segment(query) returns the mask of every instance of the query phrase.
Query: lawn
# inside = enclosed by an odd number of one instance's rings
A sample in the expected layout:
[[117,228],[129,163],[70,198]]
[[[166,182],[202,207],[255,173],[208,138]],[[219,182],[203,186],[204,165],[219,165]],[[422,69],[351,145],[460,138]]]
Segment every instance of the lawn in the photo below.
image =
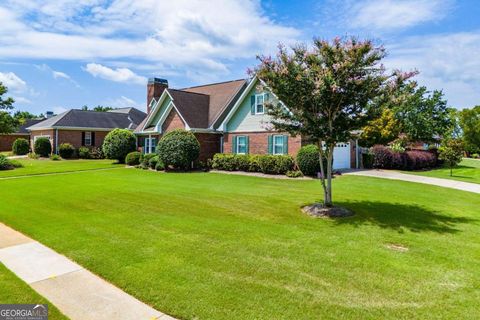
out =
[[88,171],[77,174],[42,176],[34,178],[0,180],[0,221],[55,249],[157,309],[182,319],[350,319],[447,318],[476,319],[479,315],[477,304],[480,299],[480,211],[480,198],[477,194],[405,182],[344,175],[334,180],[335,203],[354,209],[356,217],[337,220],[314,219],[303,215],[299,208],[320,198],[319,181],[281,180],[207,173],[173,174],[121,168],[116,170]]
[[49,320],[66,319],[68,318],[59,312],[51,303],[37,293],[23,281],[18,278],[3,265],[0,262],[0,282],[1,286],[0,295],[0,304],[48,304]]
[[2,151],[1,153],[0,151],[0,155],[9,156],[13,155],[12,154],[12,152],[10,151]]
[[69,172],[74,171],[102,169],[120,167],[122,166],[114,164],[112,160],[68,160],[54,161],[47,159],[34,160],[32,159],[15,159],[23,165],[23,168],[18,168],[14,170],[10,170],[0,171],[0,178],[5,177],[23,176],[32,175],[56,173]]
[[453,174],[454,175],[450,176],[450,168],[442,168],[426,171],[409,171],[404,173],[406,173],[439,178],[449,179],[480,184],[480,160],[470,159],[463,159],[463,160],[458,167],[453,169]]

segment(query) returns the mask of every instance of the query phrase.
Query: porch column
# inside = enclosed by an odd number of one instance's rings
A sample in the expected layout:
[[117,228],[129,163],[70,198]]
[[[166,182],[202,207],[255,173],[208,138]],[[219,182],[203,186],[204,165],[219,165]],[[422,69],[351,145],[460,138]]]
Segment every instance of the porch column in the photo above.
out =
[[149,136],[148,153],[151,153],[152,149],[152,139],[150,133]]

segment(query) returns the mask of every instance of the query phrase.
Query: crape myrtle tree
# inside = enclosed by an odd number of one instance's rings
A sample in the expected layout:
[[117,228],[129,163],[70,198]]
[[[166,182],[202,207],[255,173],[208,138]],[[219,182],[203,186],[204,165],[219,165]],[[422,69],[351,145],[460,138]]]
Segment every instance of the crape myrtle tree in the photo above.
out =
[[364,41],[356,38],[336,38],[332,41],[315,39],[311,48],[304,45],[293,46],[290,50],[281,45],[275,58],[264,56],[258,57],[260,63],[252,72],[262,79],[277,96],[287,106],[288,110],[280,104],[267,106],[267,114],[272,117],[271,123],[276,130],[285,131],[293,135],[300,135],[308,137],[315,141],[318,147],[321,173],[321,182],[324,194],[324,207],[332,207],[332,164],[334,148],[337,143],[347,141],[352,138],[354,131],[362,128],[374,113],[372,109],[379,105],[378,100],[387,99],[397,86],[399,82],[403,82],[414,74],[403,74],[398,71],[387,72],[381,62],[386,55],[385,49],[369,40]]

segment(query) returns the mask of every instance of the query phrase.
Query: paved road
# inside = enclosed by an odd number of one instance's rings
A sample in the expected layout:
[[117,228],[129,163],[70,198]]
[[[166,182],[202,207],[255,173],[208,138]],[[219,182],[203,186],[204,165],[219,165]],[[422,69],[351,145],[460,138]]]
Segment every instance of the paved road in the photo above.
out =
[[406,181],[426,184],[439,186],[449,188],[465,191],[476,193],[480,193],[480,184],[470,183],[460,181],[437,178],[414,175],[402,173],[396,171],[384,170],[359,170],[345,173],[344,174],[365,176],[389,179]]

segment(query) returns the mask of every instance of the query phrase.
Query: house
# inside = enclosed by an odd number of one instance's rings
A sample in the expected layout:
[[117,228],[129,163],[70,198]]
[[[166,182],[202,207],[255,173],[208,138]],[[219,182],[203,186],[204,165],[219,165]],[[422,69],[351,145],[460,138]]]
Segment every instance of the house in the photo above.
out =
[[[147,86],[147,117],[135,130],[140,151],[144,153],[153,153],[159,140],[164,133],[180,128],[193,132],[199,141],[201,148],[199,160],[204,161],[212,157],[216,153],[256,154],[288,154],[295,156],[302,145],[309,144],[306,138],[298,136],[294,137],[286,133],[275,131],[270,123],[271,120],[265,111],[267,103],[282,103],[277,98],[262,81],[255,77],[249,80],[243,79],[180,89],[169,88],[167,80],[158,78],[149,79]],[[355,142],[338,143],[334,153],[334,169],[356,167],[357,150]]]
[[30,133],[32,148],[35,141],[40,137],[47,137],[51,141],[53,153],[57,153],[58,146],[63,143],[71,143],[76,149],[82,146],[93,147],[101,147],[105,136],[112,130],[116,128],[122,128],[134,130],[147,116],[144,112],[134,108],[122,108],[103,112],[73,109],[46,119],[27,128]]
[[0,152],[5,151],[10,151],[12,150],[12,146],[15,140],[19,138],[25,138],[28,142],[30,138],[30,134],[27,128],[31,126],[44,120],[45,119],[29,119],[25,121],[25,123],[18,127],[17,131],[13,133],[7,134],[0,134]]

